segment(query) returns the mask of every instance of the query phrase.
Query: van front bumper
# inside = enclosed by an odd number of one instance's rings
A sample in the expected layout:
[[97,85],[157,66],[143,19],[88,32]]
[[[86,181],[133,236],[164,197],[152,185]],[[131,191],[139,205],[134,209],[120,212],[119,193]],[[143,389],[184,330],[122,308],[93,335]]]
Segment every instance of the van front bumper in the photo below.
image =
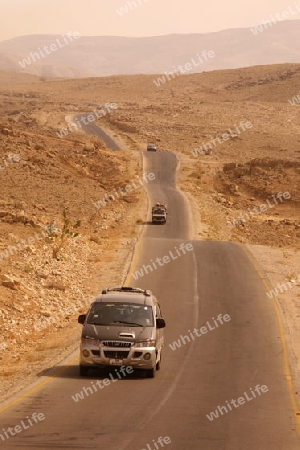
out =
[[133,345],[129,348],[116,348],[100,345],[91,345],[81,344],[80,349],[80,365],[85,366],[92,367],[123,366],[130,366],[134,368],[147,369],[155,368],[157,357],[156,347],[138,347]]

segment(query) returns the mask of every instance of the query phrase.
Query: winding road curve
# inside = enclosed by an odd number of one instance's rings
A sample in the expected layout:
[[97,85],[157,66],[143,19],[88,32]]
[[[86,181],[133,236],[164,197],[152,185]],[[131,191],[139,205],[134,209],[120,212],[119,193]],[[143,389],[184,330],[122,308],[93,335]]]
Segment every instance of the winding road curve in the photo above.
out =
[[[226,242],[190,241],[188,208],[182,195],[177,191],[175,183],[176,157],[170,152],[144,153],[145,171],[154,173],[156,178],[147,185],[150,201],[167,201],[170,213],[167,224],[153,226],[145,219],[144,230],[127,283],[152,290],[159,298],[167,324],[165,335],[166,342],[161,369],[152,380],[135,374],[106,386],[76,402],[71,397],[108,375],[99,371],[84,378],[78,376],[78,362],[73,360],[63,363],[56,376],[41,377],[42,385],[33,388],[0,415],[0,430],[15,426],[34,412],[44,413],[45,420],[0,443],[4,449],[56,449],[157,450],[161,448],[176,450],[299,450],[300,444],[297,428],[296,407],[286,361],[286,352],[274,305],[266,295],[266,287],[250,259],[241,246]],[[211,329],[205,334],[191,336],[193,330],[204,326],[208,320]],[[223,407],[221,416],[211,421],[207,416],[218,407],[227,406],[227,413]],[[135,280],[133,274],[151,264],[153,270]],[[154,268],[153,262],[171,253],[170,262]],[[266,386],[268,390],[254,398],[251,392],[257,385]],[[230,320],[217,327],[214,321],[220,314],[229,316]],[[160,436],[170,438],[170,444],[154,444]],[[193,250],[181,254],[180,245],[193,245]],[[172,351],[170,344],[181,339],[181,347]],[[182,343],[181,336],[190,335],[190,342]],[[244,397],[244,404],[237,404],[237,399]]]

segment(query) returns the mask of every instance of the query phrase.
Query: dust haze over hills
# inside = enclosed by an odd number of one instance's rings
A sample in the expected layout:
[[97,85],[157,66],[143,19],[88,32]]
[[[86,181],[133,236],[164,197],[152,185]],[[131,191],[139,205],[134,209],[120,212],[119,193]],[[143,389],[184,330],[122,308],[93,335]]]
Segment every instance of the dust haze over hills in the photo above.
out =
[[29,57],[31,52],[37,52],[39,47],[49,46],[58,40],[62,41],[62,35],[35,35],[23,36],[0,42],[0,70],[24,72],[46,77],[59,77],[72,78],[104,76],[122,74],[141,74],[162,73],[166,71],[173,71],[179,64],[184,65],[192,60],[198,61],[197,54],[201,55],[203,50],[213,50],[216,56],[194,67],[188,73],[262,65],[284,63],[300,63],[300,20],[290,20],[279,22],[265,28],[255,35],[250,28],[229,29],[214,33],[158,36],[137,38],[131,37],[106,36],[82,37],[44,57],[22,68],[19,61]]

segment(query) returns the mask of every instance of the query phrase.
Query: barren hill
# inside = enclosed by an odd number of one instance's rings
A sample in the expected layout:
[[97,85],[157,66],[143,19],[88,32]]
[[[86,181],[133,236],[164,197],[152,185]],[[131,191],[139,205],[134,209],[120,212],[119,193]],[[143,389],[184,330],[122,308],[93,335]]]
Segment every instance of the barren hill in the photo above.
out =
[[283,63],[300,63],[300,20],[293,21],[282,21],[260,32],[256,35],[249,29],[230,29],[213,33],[159,36],[138,38],[111,36],[93,37],[83,37],[44,57],[36,58],[36,62],[30,61],[23,69],[19,62],[46,46],[50,46],[59,40],[63,45],[62,37],[54,35],[40,35],[24,36],[0,42],[0,69],[27,72],[46,77],[69,77],[104,76],[118,74],[143,74],[160,73],[172,71],[180,65],[184,65],[192,60],[199,62],[197,55],[201,55],[204,50],[213,51],[216,56],[198,64],[194,64],[189,73],[250,66]]

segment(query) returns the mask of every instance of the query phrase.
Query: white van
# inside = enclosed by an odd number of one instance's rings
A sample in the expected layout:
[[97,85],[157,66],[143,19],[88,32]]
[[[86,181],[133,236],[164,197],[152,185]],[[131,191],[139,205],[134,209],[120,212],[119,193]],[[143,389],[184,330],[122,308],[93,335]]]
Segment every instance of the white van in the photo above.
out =
[[87,313],[78,317],[78,322],[83,325],[80,350],[80,375],[84,376],[88,374],[90,368],[113,366],[130,366],[134,369],[145,369],[149,378],[154,378],[156,370],[160,369],[161,356],[164,343],[164,336],[163,329],[166,325],[161,313],[161,308],[155,296],[148,290],[130,287],[118,287],[103,290],[101,295],[94,299]]

